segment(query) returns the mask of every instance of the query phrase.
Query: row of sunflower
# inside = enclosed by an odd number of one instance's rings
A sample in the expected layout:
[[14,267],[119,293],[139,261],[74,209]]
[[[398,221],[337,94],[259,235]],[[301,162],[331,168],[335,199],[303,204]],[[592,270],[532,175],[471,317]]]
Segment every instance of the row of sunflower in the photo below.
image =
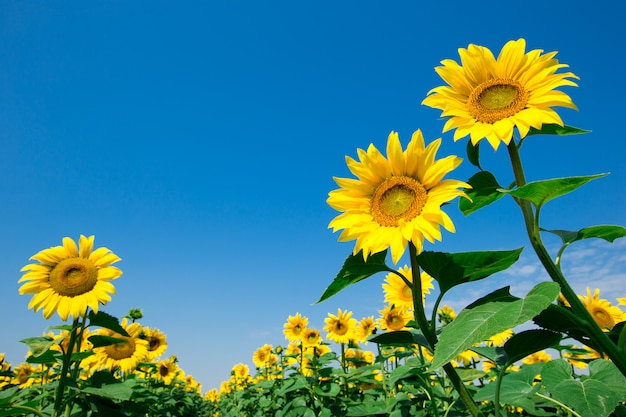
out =
[[201,384],[179,367],[176,356],[164,357],[167,346],[166,336],[158,329],[139,324],[144,314],[138,309],[132,309],[121,321],[98,309],[107,303],[116,290],[111,282],[122,275],[122,271],[113,265],[121,259],[105,247],[94,249],[94,236],[88,237],[81,235],[77,244],[72,238],[64,237],[62,245],[44,249],[30,258],[37,262],[26,265],[22,270],[20,294],[34,294],[28,306],[36,311],[42,310],[46,320],[56,313],[65,322],[71,319],[71,324],[52,326],[43,335],[22,340],[29,349],[25,362],[14,366],[4,360],[4,354],[0,354],[0,416],[28,415],[37,416],[86,416],[91,415],[128,416],[165,415],[172,416],[209,415],[208,403],[201,395]]
[[[339,309],[336,314],[329,313],[322,332],[309,326],[309,319],[299,313],[288,317],[282,329],[287,342],[286,347],[266,344],[258,348],[252,356],[253,372],[247,364],[239,363],[233,366],[230,378],[222,383],[219,389],[211,389],[206,395],[218,416],[309,415],[313,416],[428,415],[464,415],[464,408],[445,375],[429,368],[434,354],[424,343],[414,343],[416,325],[413,319],[412,286],[390,272],[382,284],[385,302],[377,318],[371,316],[356,320],[349,311]],[[493,412],[493,382],[499,377],[503,379],[509,397],[506,411],[508,415],[565,415],[573,410],[549,401],[549,392],[541,383],[541,368],[546,364],[567,363],[576,377],[590,373],[589,363],[604,356],[588,346],[556,342],[549,348],[533,352],[504,367],[501,358],[505,344],[516,334],[511,328],[491,336],[457,355],[451,363],[480,402],[484,413]],[[618,305],[626,305],[626,298],[618,300],[617,306],[599,296],[598,288],[592,295],[578,297],[608,332],[618,323],[626,321],[626,313]],[[450,307],[445,305],[437,310],[437,323],[441,329],[453,322],[458,314]],[[422,271],[420,278],[423,290],[422,301],[433,287],[433,278]],[[410,267],[405,266],[399,270],[411,277]],[[534,391],[532,400],[528,399],[528,391]]]

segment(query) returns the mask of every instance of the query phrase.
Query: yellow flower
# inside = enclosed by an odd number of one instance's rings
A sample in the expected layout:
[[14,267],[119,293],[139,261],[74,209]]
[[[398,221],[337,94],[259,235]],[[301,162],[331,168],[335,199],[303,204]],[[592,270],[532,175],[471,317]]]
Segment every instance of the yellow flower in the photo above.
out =
[[307,347],[319,345],[322,341],[320,333],[318,330],[314,329],[306,328],[308,329],[305,329],[302,335],[302,342],[304,347]]
[[275,357],[273,353],[273,345],[266,344],[255,351],[253,355],[253,362],[257,368],[269,367],[270,364],[274,361]]
[[551,355],[544,350],[538,352],[536,352],[526,357],[522,360],[522,363],[525,364],[530,365],[535,363],[548,362],[551,360]]
[[324,329],[327,333],[327,339],[334,341],[336,343],[342,343],[346,344],[355,339],[356,319],[352,318],[352,312],[339,310],[338,308],[337,316],[329,313],[327,318],[325,318],[325,325]]
[[161,356],[166,350],[168,346],[166,339],[166,335],[159,331],[161,330],[144,327],[142,333],[140,337],[148,342],[148,359],[153,360]]
[[374,334],[377,328],[376,323],[373,316],[368,316],[370,317],[365,317],[361,319],[361,320],[357,325],[355,332],[355,341],[358,342],[368,344],[367,339],[370,335]]
[[288,316],[287,322],[284,325],[283,332],[286,338],[290,341],[300,341],[302,334],[303,330],[307,328],[308,322],[308,318],[296,313],[296,316]]
[[437,313],[440,321],[442,325],[446,325],[456,318],[456,314],[453,308],[447,305],[442,306],[444,307],[438,309]]
[[214,388],[206,392],[204,398],[208,401],[215,403],[219,400],[219,392],[217,391],[218,390]]
[[175,356],[157,362],[157,370],[156,375],[157,379],[165,382],[165,384],[170,384],[176,377],[178,375],[182,373],[177,364],[177,360]]
[[455,231],[453,223],[446,213],[441,210],[441,205],[459,196],[466,196],[458,187],[470,188],[468,184],[454,180],[443,180],[444,176],[459,165],[462,159],[453,155],[435,161],[435,155],[441,143],[440,138],[425,147],[422,132],[417,129],[404,152],[397,133],[392,131],[387,140],[387,160],[372,143],[367,150],[357,149],[360,162],[346,156],[348,168],[357,178],[334,178],[340,188],[330,192],[327,202],[331,207],[343,213],[331,220],[329,226],[335,231],[343,228],[338,241],[356,240],[353,255],[362,250],[364,259],[370,255],[390,248],[393,262],[397,263],[405,251],[407,243],[411,242],[416,246],[418,253],[422,251],[424,238],[431,242],[442,239],[440,226],[451,232]]
[[492,336],[486,341],[488,346],[503,346],[506,341],[507,340],[511,337],[512,337],[514,333],[512,329],[509,329],[497,334]]
[[539,130],[543,124],[557,124],[563,126],[561,118],[551,107],[558,106],[577,109],[567,94],[554,89],[564,86],[578,86],[570,78],[579,78],[571,72],[557,73],[559,69],[569,67],[555,59],[556,51],[541,55],[543,50],[533,50],[525,53],[526,43],[524,39],[506,42],[497,59],[487,47],[470,44],[467,49],[459,48],[461,65],[450,58],[440,62],[444,65],[434,69],[448,85],[435,87],[421,103],[442,110],[442,116],[447,118],[443,131],[455,130],[454,137],[455,141],[468,135],[474,145],[485,137],[496,151],[501,141],[508,145],[512,137],[514,128],[518,130],[520,137],[525,138],[531,126]]
[[364,366],[374,364],[375,356],[372,352],[359,349],[350,348],[345,350],[345,357],[347,360],[348,367],[355,368],[359,368]]
[[406,308],[387,305],[384,309],[379,311],[381,315],[380,324],[381,329],[384,330],[395,331],[403,329],[408,322],[413,318],[408,312]]
[[129,336],[124,336],[109,329],[101,329],[98,334],[124,340],[125,342],[118,343],[93,349],[96,355],[95,360],[99,361],[95,367],[99,369],[105,368],[112,371],[119,367],[124,374],[134,371],[138,363],[147,359],[149,346],[147,341],[140,338],[142,331],[141,325],[137,322],[128,324],[125,317],[121,324]]
[[626,305],[626,297],[622,297],[624,298],[617,298],[618,304],[619,305]]
[[[413,305],[412,290],[401,277],[394,273],[389,273],[382,285],[385,296],[385,302],[408,309],[413,309]],[[425,271],[420,274],[422,290],[422,303],[425,298],[425,294],[430,294],[430,289],[435,288],[432,284],[433,278],[429,276]],[[398,272],[404,276],[409,283],[413,283],[412,269],[405,265],[404,267],[399,269]]]
[[599,298],[600,294],[600,290],[596,288],[593,296],[591,295],[590,288],[587,286],[587,296],[579,296],[582,302],[596,322],[604,331],[610,331],[616,324],[626,320],[626,314],[618,307],[614,306],[607,300]]
[[100,303],[104,305],[111,300],[111,294],[115,294],[115,288],[110,281],[122,276],[122,271],[111,265],[121,259],[104,247],[92,251],[94,242],[94,236],[88,237],[81,235],[78,247],[74,241],[68,237],[63,238],[63,246],[58,246],[43,250],[29,258],[40,263],[26,265],[20,271],[26,272],[18,282],[25,282],[19,289],[19,294],[34,294],[28,306],[36,312],[43,308],[43,315],[47,319],[57,312],[63,321],[70,316],[77,318],[85,315],[89,307],[96,313]]

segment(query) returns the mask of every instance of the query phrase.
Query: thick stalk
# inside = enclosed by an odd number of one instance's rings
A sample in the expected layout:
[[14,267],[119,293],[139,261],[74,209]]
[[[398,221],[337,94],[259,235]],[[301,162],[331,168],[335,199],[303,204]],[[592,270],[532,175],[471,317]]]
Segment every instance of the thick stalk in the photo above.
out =
[[72,361],[72,356],[77,335],[79,331],[79,319],[75,317],[73,324],[67,349],[64,353],[60,379],[56,390],[54,406],[52,417],[59,415],[66,385],[66,381]]
[[[532,246],[540,261],[554,282],[559,284],[563,295],[569,303],[574,313],[582,323],[589,336],[594,342],[596,347],[609,357],[625,376],[626,374],[626,356],[621,355],[617,347],[600,328],[569,284],[559,268],[552,260],[541,239],[539,225],[531,204],[528,200],[516,199],[523,215],[527,233]],[[507,147],[509,154],[517,187],[521,187],[527,184],[518,148],[513,139]]]
[[[409,250],[412,272],[412,278],[413,282],[412,291],[412,295],[414,307],[414,318],[432,349],[434,349],[437,342],[436,334],[432,332],[425,314],[423,301],[420,268],[417,259],[417,251],[413,243],[409,242]],[[455,389],[466,406],[471,415],[475,417],[484,416],[482,413],[451,363],[447,363],[443,368]]]

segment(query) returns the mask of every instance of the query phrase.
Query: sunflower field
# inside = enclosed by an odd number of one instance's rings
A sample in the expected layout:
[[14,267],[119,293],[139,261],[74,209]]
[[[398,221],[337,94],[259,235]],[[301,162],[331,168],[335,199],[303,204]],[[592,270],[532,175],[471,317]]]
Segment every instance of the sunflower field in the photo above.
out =
[[[520,152],[525,139],[536,136],[584,134],[588,131],[566,125],[553,107],[577,108],[569,96],[558,88],[576,86],[577,76],[555,58],[557,52],[527,51],[524,38],[507,42],[496,57],[488,48],[472,44],[459,50],[460,62],[447,58],[435,70],[446,84],[432,89],[422,103],[442,111],[443,132],[453,131],[453,141],[468,137],[467,160],[478,171],[466,181],[447,178],[464,160],[454,154],[437,158],[442,139],[427,141],[419,128],[404,148],[397,132],[390,132],[384,153],[373,145],[357,151],[357,158],[345,157],[353,178],[335,178],[338,188],[329,192],[327,203],[340,213],[328,224],[343,242],[354,241],[354,249],[316,302],[321,303],[357,282],[383,273],[384,304],[370,316],[357,319],[349,309],[329,313],[321,330],[310,326],[308,318],[296,312],[283,323],[284,347],[265,344],[252,353],[253,370],[242,362],[233,366],[229,380],[203,393],[201,384],[179,367],[176,355],[166,355],[167,339],[159,329],[143,325],[140,309],[131,309],[125,317],[116,318],[101,310],[115,293],[114,281],[122,276],[118,256],[106,247],[94,248],[95,236],[63,237],[61,245],[38,251],[22,269],[19,294],[32,295],[28,307],[49,319],[57,314],[64,324],[50,326],[42,335],[22,340],[29,352],[24,363],[13,366],[0,355],[0,416],[327,416],[565,416],[588,417],[626,416],[626,298],[602,299],[599,288],[587,288],[587,294],[575,294],[560,266],[569,246],[585,239],[612,241],[626,236],[626,228],[618,225],[594,225],[578,230],[547,230],[540,224],[541,209],[552,200],[569,193],[606,174],[527,181]],[[518,206],[530,245],[550,279],[535,286],[522,299],[511,294],[507,285],[480,298],[457,313],[443,299],[454,288],[508,269],[519,259],[522,249],[450,253],[424,250],[424,242],[442,241],[441,228],[454,233],[455,226],[447,213],[454,199],[465,216],[503,198],[512,198]],[[495,153],[505,147],[514,179],[506,186],[481,165],[479,148],[484,139]],[[557,236],[562,244],[556,255],[550,255],[541,238],[546,234]],[[433,305],[425,305],[425,295],[435,298]]]

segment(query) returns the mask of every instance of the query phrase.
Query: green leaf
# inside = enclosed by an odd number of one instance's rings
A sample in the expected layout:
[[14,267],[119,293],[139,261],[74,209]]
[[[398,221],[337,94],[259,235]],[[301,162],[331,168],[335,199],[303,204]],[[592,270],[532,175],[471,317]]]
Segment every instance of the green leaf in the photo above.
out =
[[115,317],[108,314],[103,311],[98,311],[98,313],[94,313],[93,311],[90,311],[88,316],[89,322],[89,326],[97,326],[109,329],[123,336],[129,336],[125,329],[120,325],[119,320]]
[[521,299],[510,294],[510,286],[506,286],[492,292],[487,295],[476,300],[466,307],[466,309],[471,309],[484,304],[492,302],[511,302],[516,301]]
[[462,213],[466,216],[496,201],[505,195],[499,190],[502,188],[498,183],[495,177],[489,171],[480,171],[472,176],[467,182],[473,187],[465,192],[471,200],[471,201],[466,198],[461,198],[459,201],[459,207]]
[[489,251],[454,253],[433,252],[427,251],[421,253],[417,258],[419,265],[439,283],[441,293],[443,294],[453,287],[463,283],[479,280],[487,277],[497,272],[507,269],[517,261],[523,249],[523,248],[505,251]]
[[430,347],[426,339],[421,332],[417,331],[399,330],[391,332],[379,334],[370,337],[368,340],[377,344],[397,346],[403,346],[417,344],[428,347]]
[[588,346],[594,349],[594,342],[589,338],[584,330],[584,323],[576,316],[571,313],[567,308],[553,304],[532,319],[538,325],[546,329],[564,333],[571,337]]
[[514,335],[508,340],[505,343],[503,347],[508,357],[507,366],[534,353],[550,347],[558,343],[562,338],[561,334],[549,330],[539,329],[534,329],[521,332]]
[[124,383],[118,383],[106,385],[102,385],[100,388],[92,387],[87,387],[82,389],[83,392],[96,395],[114,400],[118,400],[123,401],[130,400],[133,393],[133,388],[127,383],[131,382],[134,386],[134,381],[131,380]]
[[503,365],[507,362],[508,358],[506,353],[502,347],[496,346],[471,346],[470,350],[490,360],[499,366]]
[[469,141],[468,139],[466,148],[468,160],[470,163],[482,170],[482,167],[480,166],[479,157],[480,156],[479,147],[480,142],[476,143],[477,144],[473,145],[470,139]]
[[48,336],[43,336],[41,337],[33,337],[20,340],[20,342],[26,344],[31,352],[33,356],[37,357],[45,353],[51,346],[55,344],[54,339]]
[[514,190],[499,189],[503,192],[508,193],[514,197],[530,201],[538,208],[542,206],[547,202],[553,199],[571,192],[588,182],[592,180],[606,176],[609,173],[605,173],[589,176],[577,176],[553,179],[532,182]]
[[354,255],[349,255],[339,273],[325,291],[319,300],[314,304],[317,304],[331,297],[350,285],[369,277],[379,272],[395,272],[386,266],[385,262],[387,249],[369,256],[365,262],[362,251]]
[[564,136],[562,135],[583,134],[591,131],[578,128],[565,125],[566,126],[561,126],[557,124],[543,124],[540,130],[533,127],[532,126],[526,136],[529,136],[543,134],[559,135]]
[[626,379],[616,367],[610,362],[599,358],[589,363],[589,376],[578,380],[573,378],[571,366],[566,360],[558,359],[545,364],[542,371],[542,382],[547,388],[555,399],[566,404],[583,417],[606,417],[613,411],[626,394]]
[[93,335],[88,337],[88,339],[92,344],[94,348],[101,347],[109,346],[114,344],[127,343],[126,340],[109,336],[99,335]]
[[63,356],[61,352],[55,350],[49,349],[41,354],[37,356],[32,355],[27,357],[26,360],[27,363],[36,364],[43,364],[62,363],[62,358]]
[[434,357],[429,369],[436,369],[455,358],[459,354],[473,345],[483,341],[496,334],[515,327],[531,319],[551,304],[557,297],[560,291],[559,284],[552,282],[542,282],[532,289],[525,298],[510,302],[489,302],[470,309],[465,309],[451,323],[444,327],[440,335],[439,341],[435,349]]
[[542,231],[548,232],[559,236],[564,244],[568,245],[574,242],[590,238],[598,238],[603,239],[611,243],[618,238],[626,237],[626,228],[618,225],[597,225],[584,228],[576,232],[561,230],[548,230],[542,229]]

